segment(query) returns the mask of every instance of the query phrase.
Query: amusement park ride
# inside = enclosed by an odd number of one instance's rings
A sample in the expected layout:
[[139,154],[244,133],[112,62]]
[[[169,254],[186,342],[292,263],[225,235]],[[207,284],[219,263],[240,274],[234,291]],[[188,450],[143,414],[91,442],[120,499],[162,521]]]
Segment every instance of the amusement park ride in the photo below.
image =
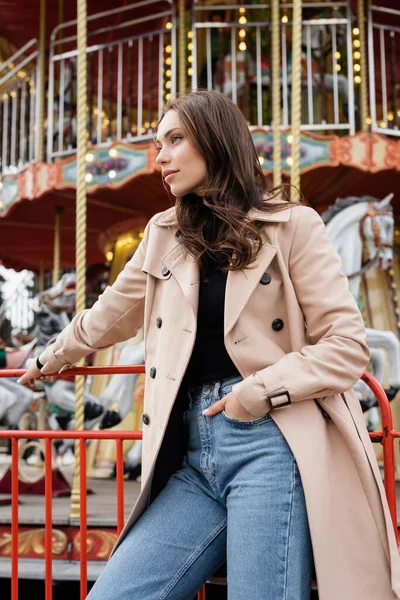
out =
[[[84,308],[85,268],[89,265],[109,263],[111,284],[135,251],[150,216],[169,207],[172,201],[161,183],[160,166],[156,165],[153,132],[162,113],[163,102],[176,92],[203,87],[218,89],[231,98],[245,114],[263,169],[272,177],[274,185],[291,181],[323,218],[365,320],[373,374],[384,387],[392,404],[395,421],[400,422],[397,393],[400,388],[400,205],[397,195],[400,181],[400,11],[395,0],[365,0],[247,3],[146,0],[112,6],[107,0],[88,0],[88,19],[79,0],[77,12],[73,3],[21,0],[18,16],[11,0],[0,0],[0,261],[5,267],[35,271],[42,283],[46,272],[53,271],[53,288],[65,271],[77,270],[77,309]],[[114,426],[139,430],[142,377],[130,374],[98,382],[79,393],[88,410],[78,429]],[[15,382],[0,379],[0,416],[9,415],[8,426],[18,426],[17,402],[40,417],[41,428],[60,425],[59,413],[69,416],[62,427],[74,428],[75,394],[72,382],[59,380],[34,397],[34,392],[17,388]],[[33,561],[43,556],[40,537],[44,535],[36,499],[30,515],[25,511],[20,555]],[[66,550],[69,544],[76,548],[76,519],[69,517],[66,499],[55,517],[55,548],[60,530],[66,547],[57,555],[73,563],[77,555]],[[135,340],[128,347],[98,352],[93,364],[143,364],[141,340]],[[103,514],[91,522],[99,534],[88,556],[89,565],[101,564],[111,547],[110,520]],[[100,475],[115,460],[107,442],[92,441],[89,451],[89,475]],[[0,576],[7,572],[9,556],[10,508],[0,508]],[[379,424],[370,390],[361,381],[355,388],[367,412],[370,432]],[[28,352],[34,352],[33,344],[7,353],[10,368],[19,368]],[[140,451],[138,442],[132,447],[131,462],[136,468]],[[0,306],[0,326],[9,308]],[[41,405],[40,413],[31,410],[32,402]],[[98,568],[88,569],[90,577],[97,577]],[[131,399],[136,395],[136,412],[131,410]],[[95,484],[97,495],[107,493]],[[78,34],[87,28],[87,40]],[[32,456],[41,457],[37,445]],[[134,483],[130,495],[138,493]],[[22,451],[20,461],[28,461]]]

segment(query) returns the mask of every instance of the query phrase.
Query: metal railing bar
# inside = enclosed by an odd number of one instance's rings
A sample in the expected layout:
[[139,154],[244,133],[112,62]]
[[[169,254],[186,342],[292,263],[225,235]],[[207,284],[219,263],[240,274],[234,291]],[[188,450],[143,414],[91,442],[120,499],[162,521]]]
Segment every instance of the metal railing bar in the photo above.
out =
[[[308,105],[308,119],[310,124],[314,123],[313,122],[313,100],[312,77],[312,68],[311,45],[311,25],[306,25],[306,43],[307,77]],[[321,77],[322,80],[322,74]]]
[[339,115],[338,92],[338,82],[337,61],[336,57],[337,45],[337,30],[335,24],[331,25],[332,45],[332,57],[333,65],[332,63],[333,73],[333,88],[334,110],[334,121],[335,125],[339,123]]
[[85,598],[87,594],[87,523],[87,473],[86,438],[79,438],[80,458],[79,476],[80,482],[80,521],[79,525],[80,533],[80,590],[81,598]]
[[237,83],[236,60],[236,41],[235,28],[231,26],[231,70],[232,92],[232,100],[236,105],[237,101]]
[[379,24],[372,22],[371,24],[372,28],[377,30],[392,31],[397,33],[400,32],[400,27],[398,26],[393,26],[389,25]]
[[[262,84],[261,80],[262,76],[261,65],[261,33],[260,26],[256,26],[256,58],[257,80],[257,123],[260,127],[262,124]],[[270,78],[271,76],[271,70],[270,72]]]
[[[148,22],[152,20],[159,19],[165,16],[171,16],[171,11],[165,11],[151,16],[149,20],[148,16],[134,19],[120,24],[112,27],[106,27],[100,28],[92,32],[88,33],[88,36],[93,36],[108,32],[122,29],[128,26],[140,24],[144,22]],[[76,35],[62,39],[64,40],[57,41],[54,45],[61,43],[68,43],[77,39]]]
[[18,498],[19,494],[18,463],[18,441],[14,436],[12,439],[12,467],[11,471],[12,485],[12,504],[11,511],[12,515],[11,522],[11,533],[12,537],[11,544],[12,560],[11,558],[12,566],[11,573],[12,577],[11,588],[11,600],[18,600],[18,544],[19,522],[19,515]]
[[52,600],[52,440],[48,437],[45,441],[45,600]]
[[[77,439],[92,440],[96,439],[101,440],[113,440],[117,439],[128,440],[142,440],[142,431],[138,430],[131,431],[113,430],[66,430],[27,430],[0,430],[0,439],[8,439],[12,438],[16,440],[21,439],[48,439],[55,440],[64,439],[73,440]],[[17,457],[17,466],[18,464],[18,455]],[[17,469],[17,478],[18,476],[18,467]]]
[[288,80],[287,57],[287,47],[286,26],[284,23],[282,26],[282,46],[281,50],[282,58],[282,90],[283,112],[282,127],[288,127],[289,123],[288,96]]
[[[207,22],[195,23],[195,28],[198,29],[213,29],[226,28],[233,28],[238,29],[261,26],[271,26],[271,21],[265,20],[267,21],[249,21],[244,25],[239,23],[231,22]],[[348,18],[336,19],[319,19],[303,20],[301,24],[308,25],[338,25],[342,24],[343,25],[348,23]],[[288,21],[285,25],[292,25],[292,21]]]
[[38,50],[33,53],[24,59],[20,64],[16,66],[10,71],[0,79],[0,87],[3,86],[6,81],[11,78],[27,64],[35,59],[38,55]]
[[97,96],[97,108],[98,112],[97,119],[97,145],[101,143],[102,139],[102,128],[103,92],[103,49],[100,49],[98,53],[98,73]]
[[375,5],[371,5],[371,10],[374,11],[392,15],[400,16],[400,10],[389,8],[384,7]]
[[162,114],[163,106],[163,52],[164,36],[163,32],[159,34],[159,57],[158,80],[158,120],[160,120]]
[[354,96],[353,73],[353,62],[352,39],[351,16],[351,12],[350,5],[348,5],[346,10],[348,21],[346,28],[347,44],[347,74],[348,82],[347,86],[348,90],[348,113],[349,127],[350,133],[352,136],[355,132],[355,119]]
[[[343,7],[347,7],[348,3],[343,1],[341,2],[328,3],[326,2],[302,2],[302,7],[318,8]],[[269,4],[242,4],[241,2],[240,7],[250,10],[253,9],[268,9],[272,6]],[[226,4],[216,5],[211,5],[212,10],[229,10],[227,9],[237,10],[240,5],[230,5]],[[194,11],[197,12],[206,11],[210,11],[210,5],[194,5]],[[293,3],[281,3],[280,6],[282,8],[293,8]]]
[[16,125],[17,111],[17,100],[18,98],[16,90],[13,90],[10,95],[11,95],[11,133],[10,156],[10,162],[9,166],[16,166],[16,143],[17,129]]
[[386,68],[385,45],[385,39],[384,32],[382,29],[380,32],[380,42],[381,76],[381,82],[382,104],[382,119],[387,125],[387,98],[386,75]]
[[171,93],[175,94],[177,90],[177,39],[176,41],[177,26],[175,10],[173,10],[171,15],[172,25],[172,29],[170,32],[170,41],[172,48],[171,57],[172,63],[171,67],[172,73],[171,84],[172,82]]
[[[162,28],[149,33],[132,36],[127,37],[113,42],[93,45],[86,48],[86,53],[96,52],[100,50],[110,49],[115,47],[121,44],[125,44],[136,41],[139,39],[145,39],[163,33],[167,33],[170,31],[165,28]],[[78,52],[76,49],[68,51],[55,55],[51,58],[54,62],[62,60],[64,58],[69,58],[77,56]]]
[[[87,17],[87,21],[90,22],[103,17],[107,16],[111,16],[115,14],[119,14],[137,8],[144,6],[149,6],[152,4],[161,2],[159,0],[144,0],[141,2],[134,2],[126,6],[122,6],[118,8],[100,12],[101,13],[96,13]],[[53,30],[51,34],[51,40],[56,43],[62,43],[65,39],[55,40],[55,36],[60,30],[77,25],[77,19],[58,24]],[[111,26],[110,29],[114,29]]]
[[[33,38],[9,58],[0,64],[0,72],[6,68],[10,63],[12,63],[29,48],[36,43],[39,41],[35,38]],[[38,54],[38,52],[35,53]]]
[[60,61],[60,68],[59,79],[60,83],[59,96],[59,119],[58,134],[59,138],[58,143],[58,150],[62,151],[63,147],[64,119],[64,113],[65,91],[65,60]]
[[207,71],[207,88],[208,90],[212,89],[212,74],[211,53],[211,37],[210,32],[211,34],[210,28],[206,28],[206,49]]
[[116,439],[116,477],[117,499],[117,534],[119,535],[123,528],[124,522],[124,484],[123,461],[123,439]]
[[142,134],[143,118],[143,40],[141,37],[138,41],[138,62],[137,85],[137,132]]
[[122,139],[122,91],[123,61],[123,48],[122,43],[118,43],[117,68],[117,138],[118,140]]

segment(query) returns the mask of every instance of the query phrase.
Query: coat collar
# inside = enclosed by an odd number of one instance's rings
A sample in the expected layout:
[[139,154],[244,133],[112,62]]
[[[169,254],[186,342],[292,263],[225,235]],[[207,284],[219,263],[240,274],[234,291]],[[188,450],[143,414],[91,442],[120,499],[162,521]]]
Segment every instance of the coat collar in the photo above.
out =
[[[263,245],[257,256],[256,261],[246,269],[233,271],[229,271],[227,279],[225,302],[224,333],[226,337],[236,323],[241,313],[260,280],[277,253],[277,247],[268,243],[263,234]],[[192,310],[194,318],[197,319],[199,296],[200,276],[198,264],[190,255],[186,255],[179,242],[163,256],[162,260],[179,284]]]
[[[269,213],[256,209],[252,209],[248,212],[249,220],[276,223],[289,221],[291,212],[291,207],[278,211]],[[153,223],[159,226],[176,226],[177,223],[176,218],[175,207],[171,207],[154,218]],[[276,201],[271,201],[268,203],[272,205],[277,203]]]

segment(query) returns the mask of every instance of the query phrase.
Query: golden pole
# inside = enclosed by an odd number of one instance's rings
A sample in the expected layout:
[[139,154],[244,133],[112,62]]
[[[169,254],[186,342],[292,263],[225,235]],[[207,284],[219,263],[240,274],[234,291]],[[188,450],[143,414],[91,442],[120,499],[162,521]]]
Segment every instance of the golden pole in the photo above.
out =
[[44,268],[45,261],[44,263],[44,258],[41,258],[40,260],[39,275],[39,292],[43,292],[44,290],[45,266]]
[[60,266],[61,244],[61,215],[63,208],[57,205],[56,210],[55,219],[54,242],[53,268],[52,281],[54,287],[60,278]]
[[181,95],[186,91],[186,43],[185,20],[185,0],[179,0],[179,91]]
[[299,201],[300,181],[300,142],[301,110],[301,32],[302,10],[302,4],[301,0],[293,0],[293,14],[292,18],[293,22],[292,47],[293,54],[292,67],[292,101],[291,105],[292,123],[291,129],[293,138],[292,149],[291,183],[293,187],[291,189],[291,197],[292,201]]
[[41,162],[44,158],[44,127],[45,105],[45,71],[46,49],[46,0],[40,0],[40,22],[39,45],[39,86],[37,86],[37,92],[39,96],[39,106],[37,140],[38,140],[38,154],[37,159]]
[[361,130],[367,130],[368,128],[367,120],[368,114],[367,85],[367,74],[366,51],[365,24],[365,19],[364,0],[357,0],[357,14],[358,26],[360,33],[359,35],[360,39],[360,64],[361,68],[360,72],[361,76],[360,91],[360,96]]
[[[77,28],[78,50],[77,81],[77,186],[76,209],[76,274],[77,278],[76,297],[76,312],[85,309],[86,265],[86,188],[85,175],[86,165],[85,158],[87,146],[86,132],[87,128],[87,58],[86,54],[87,40],[87,7],[86,0],[77,0],[78,23]],[[80,489],[79,485],[80,465],[80,457],[79,440],[75,441],[75,466],[73,482],[73,488],[71,494],[71,518],[78,518],[80,506]],[[76,430],[84,430],[84,387],[85,381],[83,376],[77,376],[75,382],[76,406],[75,412]],[[78,367],[83,364],[83,360],[78,363]]]
[[273,187],[277,187],[281,185],[282,181],[281,164],[281,135],[280,131],[281,119],[281,104],[279,67],[280,63],[280,19],[279,0],[272,0],[271,5],[272,37],[272,108],[273,130]]

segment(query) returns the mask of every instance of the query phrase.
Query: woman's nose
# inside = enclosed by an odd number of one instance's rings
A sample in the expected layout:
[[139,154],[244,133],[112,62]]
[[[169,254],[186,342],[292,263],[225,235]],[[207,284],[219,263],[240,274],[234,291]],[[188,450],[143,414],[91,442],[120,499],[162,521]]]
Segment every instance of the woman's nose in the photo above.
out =
[[156,163],[160,164],[164,164],[168,163],[170,159],[169,158],[167,155],[166,151],[163,149],[161,149],[158,154],[156,158]]

